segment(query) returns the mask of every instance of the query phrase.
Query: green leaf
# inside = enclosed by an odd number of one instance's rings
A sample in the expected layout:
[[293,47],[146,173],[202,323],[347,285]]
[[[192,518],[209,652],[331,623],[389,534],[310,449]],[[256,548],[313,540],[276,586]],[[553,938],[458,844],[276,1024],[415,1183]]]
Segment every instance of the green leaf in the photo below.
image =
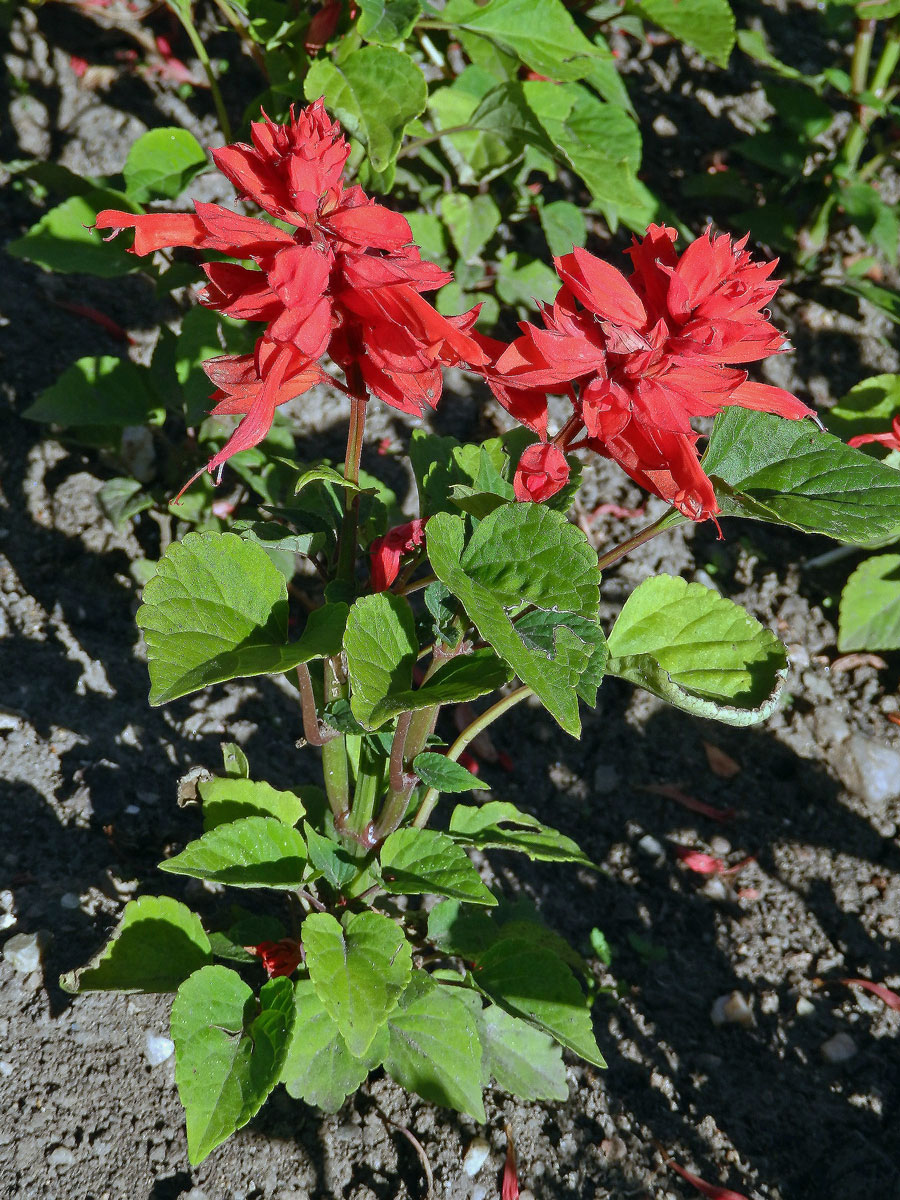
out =
[[868,280],[845,280],[840,286],[840,290],[864,300],[875,307],[895,323],[900,323],[900,292],[881,287]]
[[534,311],[539,302],[552,303],[559,291],[559,278],[553,270],[539,259],[521,260],[517,251],[505,255],[498,263],[495,286],[498,296],[506,304]]
[[491,801],[479,806],[457,805],[451,817],[449,832],[459,840],[482,849],[502,849],[526,853],[532,860],[545,861],[572,862],[587,866],[594,865],[574,841],[554,828],[543,825],[537,818],[520,810],[510,802]]
[[455,990],[435,983],[422,971],[416,970],[401,1002],[388,1019],[389,1045],[384,1061],[385,1070],[401,1086],[436,1104],[445,1105],[472,1116],[481,1123],[486,1120],[481,1091],[482,1051],[475,1022],[467,1005],[456,996]]
[[180,195],[194,177],[207,163],[206,152],[193,135],[185,129],[177,127],[160,127],[149,131],[132,144],[123,169],[127,194],[132,201],[141,204],[155,197],[174,199]]
[[70,367],[25,410],[23,415],[33,420],[69,426],[113,426],[120,427],[157,423],[163,416],[163,405],[153,385],[152,376],[147,368],[114,356],[91,356],[80,359]]
[[459,763],[448,758],[443,754],[431,752],[422,752],[413,761],[413,770],[426,785],[443,793],[456,793],[474,790],[488,790],[489,786]]
[[589,1062],[599,1067],[606,1066],[595,1041],[588,1004],[575,977],[557,955],[531,941],[518,938],[501,938],[481,956],[475,978],[477,986],[505,1009],[535,1025]]
[[486,1084],[491,1076],[500,1088],[521,1099],[532,1102],[540,1100],[566,1100],[568,1096],[566,1070],[560,1047],[552,1038],[528,1022],[511,1015],[494,1003],[484,1006],[476,993],[461,991],[461,995],[469,1005],[474,1015],[483,1051],[483,1079]]
[[296,982],[294,996],[295,1014],[291,1039],[280,1078],[290,1095],[331,1113],[338,1110],[347,1096],[355,1091],[373,1068],[381,1062],[388,1049],[388,1028],[382,1024],[366,1055],[356,1058],[350,1053],[338,1027],[317,995],[310,979],[303,979]]
[[687,43],[721,67],[726,67],[735,42],[735,19],[728,0],[640,0],[636,6],[647,19],[658,25],[679,40]]
[[347,851],[336,842],[318,832],[309,823],[304,822],[304,832],[309,860],[313,867],[320,871],[330,885],[339,892],[360,872],[360,862],[351,857]]
[[301,798],[293,792],[277,790],[267,783],[254,781],[244,778],[216,778],[199,783],[198,790],[202,801],[204,833],[218,826],[251,816],[270,816],[276,818],[286,825],[294,827],[306,811]]
[[105,514],[117,525],[123,525],[134,516],[153,507],[154,503],[153,497],[143,491],[141,483],[134,478],[119,477],[107,481],[100,489],[97,495],[98,500]]
[[487,4],[472,0],[449,0],[442,14],[443,19],[461,28],[488,38],[503,49],[514,54],[535,72],[556,80],[573,80],[581,78],[589,72],[594,59],[603,57],[602,51],[583,35],[560,0],[492,0]]
[[376,721],[378,705],[393,692],[410,689],[413,668],[418,652],[413,613],[408,600],[388,592],[381,592],[358,599],[350,609],[344,636],[344,643],[351,686],[351,708],[354,716],[365,726],[373,728],[387,719],[387,715]]
[[523,84],[526,100],[539,120],[554,148],[554,157],[570,166],[584,180],[598,205],[613,225],[620,217],[633,228],[643,231],[656,214],[658,204],[637,178],[641,157],[641,136],[637,125],[620,106],[601,102],[592,92],[578,84],[554,85],[543,80]]
[[685,711],[735,725],[750,725],[766,719],[776,708],[787,665],[785,651],[778,639],[740,606],[700,584],[662,574],[644,581],[628,598],[610,634],[608,672],[636,683]]
[[575,246],[581,247],[585,245],[587,235],[585,218],[580,208],[568,201],[560,200],[542,206],[540,210],[540,220],[551,254],[557,257],[570,253]]
[[302,938],[306,953],[306,964],[317,995],[328,1013],[336,1023],[352,1055],[359,1058],[366,1053],[409,982],[411,971],[411,949],[397,925],[384,915],[369,911],[348,917],[345,930],[331,914],[315,913],[307,917],[302,926]]
[[7,245],[7,253],[34,262],[52,271],[81,273],[110,278],[130,273],[141,266],[141,261],[128,251],[124,244],[106,243],[100,234],[93,231],[98,212],[108,208],[135,212],[134,207],[123,194],[96,188],[82,195],[72,196],[47,212],[24,236]]
[[359,5],[361,12],[357,25],[357,29],[361,37],[368,42],[388,44],[404,40],[410,33],[422,11],[420,0],[360,0]]
[[455,128],[461,125],[472,126],[473,130],[441,137],[441,146],[456,171],[461,184],[470,185],[489,180],[506,168],[510,160],[523,149],[522,121],[529,123],[541,139],[547,137],[526,104],[519,85],[510,85],[518,94],[518,109],[503,89],[498,89],[495,76],[481,67],[472,65],[465,68],[451,85],[434,88],[427,103],[437,129]]
[[89,991],[110,990],[125,992],[173,992],[192,973],[211,962],[211,946],[198,916],[181,903],[169,897],[143,896],[126,904],[122,917],[106,947],[86,966],[60,977],[60,987],[73,994]]
[[257,1000],[249,986],[232,970],[216,964],[196,972],[181,985],[172,1007],[171,1032],[176,1048],[176,1084],[186,1113],[189,1161],[195,1166],[257,1113],[278,1080],[287,1050],[294,1013],[292,984],[287,978],[277,978],[264,985]]
[[189,533],[180,543],[172,543],[159,563],[157,574],[146,586],[137,619],[147,643],[151,682],[150,704],[158,705],[219,681],[287,671],[299,664],[340,651],[347,608],[344,604],[328,604],[312,613],[300,640],[287,644],[288,603],[285,579],[262,548],[231,533]]
[[402,828],[393,833],[385,840],[380,853],[384,889],[393,894],[430,894],[492,906],[498,902],[485,885],[465,851],[447,835],[433,830]]
[[888,554],[872,557],[860,565],[851,575],[841,595],[838,649],[842,652],[862,650],[873,651],[900,650],[900,554]]
[[[580,726],[576,688],[603,636],[595,622],[600,592],[596,557],[583,534],[560,514],[539,505],[512,504],[496,510],[480,523],[468,545],[464,546],[464,520],[439,512],[430,519],[426,532],[429,559],[437,577],[459,598],[482,637],[505,659],[523,682],[532,688],[562,727],[577,736]],[[572,613],[574,629],[562,624],[555,629],[554,654],[532,649],[517,632],[507,610],[525,604]]]
[[374,170],[383,171],[396,159],[406,125],[425,110],[427,98],[427,86],[421,70],[408,55],[392,48],[371,45],[348,54],[339,64],[325,58],[314,61],[304,81],[305,97],[311,101],[323,95],[326,103],[348,133],[364,143]]
[[470,262],[478,257],[497,229],[501,220],[500,210],[489,195],[484,194],[473,197],[460,193],[449,193],[441,197],[440,212],[463,261]]
[[861,451],[844,445],[836,437],[820,431],[809,421],[794,421],[764,413],[732,408],[717,417],[702,465],[714,483],[723,515],[738,515],[788,525],[806,531],[826,534],[844,542],[872,548],[900,535],[900,474]]
[[830,431],[845,441],[862,434],[881,433],[889,429],[893,417],[900,412],[900,374],[882,374],[864,380],[857,384],[823,416]]
[[240,887],[296,888],[302,883],[306,859],[305,843],[299,832],[274,817],[251,816],[216,827],[187,845],[182,852],[159,864],[159,870]]

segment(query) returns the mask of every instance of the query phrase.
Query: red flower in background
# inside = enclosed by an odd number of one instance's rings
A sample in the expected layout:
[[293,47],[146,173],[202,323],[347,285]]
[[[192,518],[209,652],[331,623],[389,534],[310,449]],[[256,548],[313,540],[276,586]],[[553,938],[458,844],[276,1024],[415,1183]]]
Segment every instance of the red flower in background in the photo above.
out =
[[370,548],[371,576],[371,586],[373,593],[387,590],[399,575],[401,562],[404,556],[425,543],[425,519],[416,519],[393,528],[384,536],[373,541]]
[[245,947],[249,952],[260,958],[269,978],[291,975],[303,959],[303,952],[300,943],[290,938],[286,938],[277,942],[267,941],[254,946]]
[[900,451],[900,413],[892,419],[891,430],[880,433],[862,434],[849,439],[848,445],[852,447],[859,447],[869,443],[879,444],[890,450]]
[[[700,467],[692,418],[714,415],[729,405],[765,411],[796,419],[815,414],[798,399],[780,388],[749,381],[746,371],[737,366],[787,349],[785,341],[763,311],[780,285],[769,278],[777,263],[755,263],[741,241],[705,233],[679,256],[674,248],[675,230],[653,225],[629,250],[634,270],[629,277],[580,248],[555,261],[563,285],[553,305],[542,308],[543,329],[523,322],[521,336],[495,358],[486,375],[498,399],[521,421],[546,438],[546,393],[579,391],[573,405],[578,421],[568,424],[562,449],[576,441],[618,462],[634,480],[698,521],[718,512],[712,484]],[[536,403],[536,391],[544,390],[543,401]]]
[[564,453],[553,443],[538,442],[526,448],[519,461],[513,481],[514,490],[517,500],[540,502],[548,499],[559,492],[568,482],[570,471]]
[[178,245],[251,261],[254,267],[218,261],[203,265],[209,281],[201,297],[204,304],[229,316],[267,323],[251,361],[224,356],[210,372],[223,400],[215,411],[246,414],[234,437],[206,466],[213,471],[234,453],[257,444],[269,430],[276,406],[298,395],[325,376],[315,363],[325,352],[345,371],[358,371],[369,390],[394,407],[419,415],[440,398],[442,365],[483,365],[488,357],[469,332],[478,310],[453,319],[442,316],[420,295],[448,283],[451,276],[421,259],[406,218],[374,202],[358,187],[344,187],[341,178],[350,148],[320,99],[282,126],[265,117],[251,125],[252,145],[238,143],[211,151],[214,161],[239,192],[271,216],[293,227],[292,233],[264,219],[243,216],[220,205],[195,202],[194,214],[134,214],[106,209],[97,216],[97,229],[135,229],[133,252],[139,256]]

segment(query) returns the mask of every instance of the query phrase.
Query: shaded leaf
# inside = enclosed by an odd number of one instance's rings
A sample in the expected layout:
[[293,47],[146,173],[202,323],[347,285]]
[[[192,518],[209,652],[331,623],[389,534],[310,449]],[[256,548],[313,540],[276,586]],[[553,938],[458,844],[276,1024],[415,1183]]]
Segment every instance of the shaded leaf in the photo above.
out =
[[900,650],[900,554],[886,554],[872,557],[857,567],[848,580],[841,594],[838,647],[841,652],[857,650]]
[[434,894],[478,904],[494,905],[498,902],[486,886],[463,848],[445,834],[429,829],[402,828],[394,832],[384,841],[380,854],[384,890],[394,894]]

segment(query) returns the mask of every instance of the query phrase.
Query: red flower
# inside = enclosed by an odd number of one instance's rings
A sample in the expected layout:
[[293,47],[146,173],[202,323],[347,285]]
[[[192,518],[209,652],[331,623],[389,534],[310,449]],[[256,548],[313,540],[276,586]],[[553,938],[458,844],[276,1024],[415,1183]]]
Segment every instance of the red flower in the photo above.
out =
[[[579,442],[618,462],[633,479],[698,521],[719,511],[711,484],[700,467],[692,421],[734,405],[796,418],[815,415],[800,400],[780,388],[749,381],[745,370],[734,367],[787,349],[784,339],[763,312],[779,285],[768,278],[777,263],[754,263],[744,243],[706,232],[679,257],[674,246],[675,230],[652,225],[643,239],[635,239],[628,253],[634,266],[630,278],[580,248],[555,261],[563,285],[553,306],[542,309],[543,329],[523,323],[521,336],[495,359],[485,374],[499,400],[522,422],[546,437],[546,393],[579,388],[573,405],[585,437]],[[579,436],[578,422],[568,427],[564,449]],[[544,399],[536,404],[535,389],[543,389]]]
[[395,527],[382,537],[374,540],[370,548],[371,574],[371,587],[374,592],[386,591],[399,575],[401,561],[404,556],[424,544],[426,520],[416,519],[405,524]]
[[526,448],[519,461],[514,478],[514,491],[517,500],[541,502],[558,493],[568,482],[570,472],[568,463],[562,451],[552,443],[538,442]]
[[325,352],[345,371],[358,369],[368,389],[392,406],[417,415],[438,401],[443,364],[481,366],[488,357],[469,332],[478,310],[453,319],[440,315],[420,294],[448,283],[452,276],[421,260],[406,219],[369,199],[360,187],[345,187],[340,180],[350,148],[320,99],[282,126],[265,117],[251,125],[252,145],[239,143],[211,151],[214,161],[235,187],[272,217],[294,228],[292,233],[264,219],[242,216],[219,205],[196,202],[194,214],[133,214],[106,209],[97,216],[97,229],[135,229],[134,254],[143,255],[171,246],[184,246],[254,263],[254,267],[217,261],[204,264],[208,282],[200,298],[205,305],[230,316],[267,323],[266,331],[257,348],[255,377],[239,373],[240,394],[226,390],[227,397],[249,407],[216,410],[247,413],[236,435],[206,467],[212,471],[234,453],[258,443],[269,429],[275,407],[325,377],[312,366]]
[[865,444],[874,443],[882,445],[890,450],[900,451],[900,413],[893,418],[891,430],[880,433],[859,435],[848,440],[848,445],[852,447],[858,447]]
[[289,938],[285,938],[277,942],[266,941],[254,946],[245,947],[249,952],[259,957],[269,978],[291,975],[303,959],[303,951],[299,942]]

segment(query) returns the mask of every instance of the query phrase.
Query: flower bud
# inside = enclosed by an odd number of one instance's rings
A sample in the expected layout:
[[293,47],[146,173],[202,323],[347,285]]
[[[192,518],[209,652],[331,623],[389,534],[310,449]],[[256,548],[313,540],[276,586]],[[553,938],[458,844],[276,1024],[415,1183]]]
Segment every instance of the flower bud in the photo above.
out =
[[539,442],[527,447],[521,457],[514,478],[514,490],[517,500],[541,502],[558,493],[568,482],[570,473],[569,466],[563,453],[555,444]]

